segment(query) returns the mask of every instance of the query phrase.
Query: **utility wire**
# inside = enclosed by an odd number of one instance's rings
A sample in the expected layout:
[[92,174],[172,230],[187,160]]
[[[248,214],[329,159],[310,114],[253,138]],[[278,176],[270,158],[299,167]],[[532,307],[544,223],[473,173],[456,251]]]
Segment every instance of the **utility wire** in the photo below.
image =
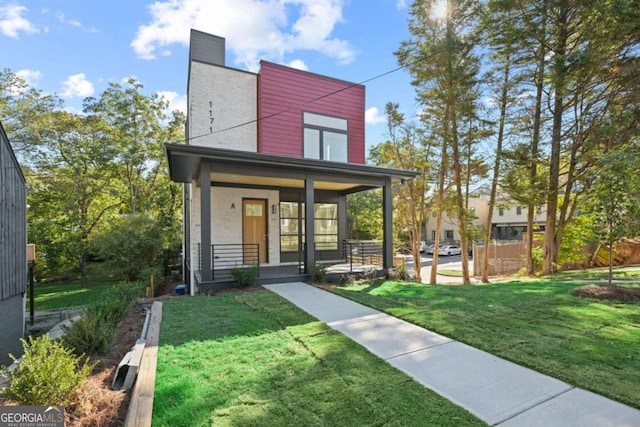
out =
[[224,132],[272,118],[291,111],[296,110],[320,100],[364,84],[391,74],[403,69],[419,63],[447,51],[443,49],[418,59],[405,66],[400,66],[362,81],[358,83],[352,83],[344,87],[328,93],[324,94],[312,99],[285,109],[262,117],[208,133],[187,138],[185,141],[189,141]]

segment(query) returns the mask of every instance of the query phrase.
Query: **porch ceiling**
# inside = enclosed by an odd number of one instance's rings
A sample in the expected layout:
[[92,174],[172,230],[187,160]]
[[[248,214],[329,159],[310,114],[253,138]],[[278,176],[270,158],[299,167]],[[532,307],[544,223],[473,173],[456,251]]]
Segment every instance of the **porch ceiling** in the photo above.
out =
[[[215,172],[211,174],[211,182],[217,183],[231,184],[241,186],[252,186],[258,183],[262,186],[291,188],[304,188],[304,180],[300,179],[271,177],[267,176],[259,176],[225,173],[217,173]],[[353,183],[345,183],[321,181],[314,181],[314,187],[320,190],[347,191],[361,186]]]

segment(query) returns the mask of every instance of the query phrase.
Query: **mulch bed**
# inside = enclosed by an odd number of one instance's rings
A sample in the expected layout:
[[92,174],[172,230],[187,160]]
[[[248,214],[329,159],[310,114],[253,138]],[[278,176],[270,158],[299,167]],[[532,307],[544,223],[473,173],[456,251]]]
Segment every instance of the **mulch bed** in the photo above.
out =
[[626,302],[640,302],[640,286],[631,287],[612,285],[613,286],[592,284],[579,287],[573,290],[577,296],[584,297],[619,301]]
[[143,326],[145,317],[142,308],[150,308],[150,305],[138,305],[125,317],[112,347],[108,354],[103,356],[93,356],[91,360],[100,360],[93,372],[81,389],[74,393],[71,404],[65,407],[66,420],[64,425],[70,427],[100,426],[107,427],[123,426],[132,391],[115,391],[110,388],[118,365],[126,353],[131,350],[136,341],[140,336]]

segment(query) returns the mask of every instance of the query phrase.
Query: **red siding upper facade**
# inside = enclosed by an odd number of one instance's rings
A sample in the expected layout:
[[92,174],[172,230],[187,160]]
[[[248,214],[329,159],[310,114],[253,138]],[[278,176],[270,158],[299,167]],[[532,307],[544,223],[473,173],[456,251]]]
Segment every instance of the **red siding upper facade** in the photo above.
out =
[[365,90],[364,86],[343,81],[267,62],[262,60],[257,85],[258,138],[257,151],[262,153],[284,155],[294,157],[303,157],[303,112],[312,113],[348,119],[348,163],[365,164],[365,137],[364,130]]

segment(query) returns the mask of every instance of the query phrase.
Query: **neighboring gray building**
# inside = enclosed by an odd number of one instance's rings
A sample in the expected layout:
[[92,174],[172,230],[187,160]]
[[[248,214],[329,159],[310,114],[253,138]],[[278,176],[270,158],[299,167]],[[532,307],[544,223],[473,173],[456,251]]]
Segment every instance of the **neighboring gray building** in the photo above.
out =
[[26,182],[1,123],[0,124],[0,364],[7,365],[12,361],[7,354],[21,355],[21,344],[19,339],[23,337],[27,273],[27,228],[26,205]]

